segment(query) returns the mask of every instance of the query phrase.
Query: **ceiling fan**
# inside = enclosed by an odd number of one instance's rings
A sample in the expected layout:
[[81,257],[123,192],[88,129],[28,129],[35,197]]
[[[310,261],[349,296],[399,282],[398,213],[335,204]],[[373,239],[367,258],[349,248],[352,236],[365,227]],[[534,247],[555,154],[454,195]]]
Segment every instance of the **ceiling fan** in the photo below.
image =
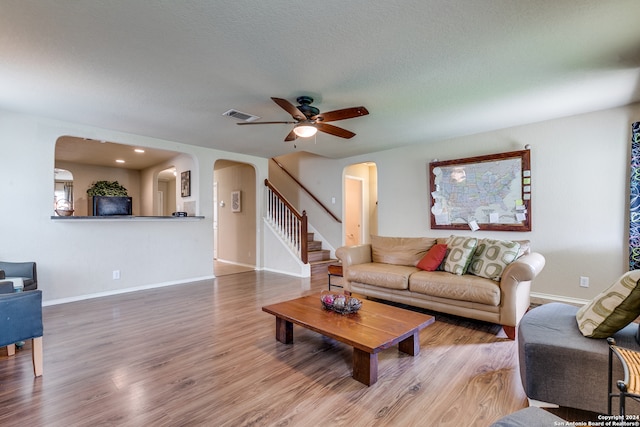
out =
[[295,106],[285,99],[272,97],[271,99],[283,109],[289,113],[295,121],[278,121],[250,122],[236,123],[240,125],[279,124],[295,124],[293,130],[286,136],[285,141],[292,141],[299,137],[309,137],[314,135],[318,131],[324,132],[339,137],[348,139],[353,137],[356,134],[347,130],[327,123],[366,115],[370,114],[364,106],[354,107],[331,111],[324,113],[320,113],[319,109],[311,105],[313,102],[313,98],[306,96],[299,96],[296,101],[301,105]]

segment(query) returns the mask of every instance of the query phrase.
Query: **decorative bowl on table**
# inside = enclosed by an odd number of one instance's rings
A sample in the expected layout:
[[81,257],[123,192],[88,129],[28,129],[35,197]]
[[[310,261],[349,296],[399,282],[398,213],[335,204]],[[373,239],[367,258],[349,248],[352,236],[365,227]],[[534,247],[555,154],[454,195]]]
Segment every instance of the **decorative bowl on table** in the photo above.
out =
[[321,302],[324,308],[342,314],[348,314],[355,313],[362,307],[362,303],[359,299],[347,295],[330,293],[329,291],[322,291],[321,296]]

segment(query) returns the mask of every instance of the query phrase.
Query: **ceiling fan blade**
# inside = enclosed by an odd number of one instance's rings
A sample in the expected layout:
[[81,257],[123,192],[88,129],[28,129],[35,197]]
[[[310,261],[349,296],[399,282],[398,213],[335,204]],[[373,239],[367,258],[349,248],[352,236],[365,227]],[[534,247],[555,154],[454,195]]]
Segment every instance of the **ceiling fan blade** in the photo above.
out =
[[287,137],[283,140],[286,141],[284,142],[293,141],[297,139],[297,135],[295,134],[293,130],[286,136]]
[[264,121],[262,122],[247,122],[237,123],[237,125],[252,125],[271,124],[295,124],[299,122],[285,121]]
[[369,113],[367,109],[363,105],[358,107],[354,107],[331,111],[325,113],[321,113],[316,116],[311,118],[323,122],[337,121],[361,116],[368,115]]
[[306,118],[302,112],[295,106],[285,99],[272,97],[271,99],[291,115],[294,119],[299,120],[306,120]]
[[332,125],[324,123],[315,123],[315,127],[320,131],[340,137],[348,139],[356,135],[356,134],[352,132],[342,128]]

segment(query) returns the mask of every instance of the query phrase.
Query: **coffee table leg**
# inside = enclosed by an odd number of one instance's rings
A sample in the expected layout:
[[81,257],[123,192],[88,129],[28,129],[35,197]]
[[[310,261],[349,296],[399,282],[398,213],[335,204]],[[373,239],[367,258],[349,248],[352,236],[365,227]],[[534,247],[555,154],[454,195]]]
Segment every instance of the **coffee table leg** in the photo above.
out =
[[377,353],[369,353],[353,347],[353,378],[368,386],[375,384],[377,382],[378,368],[378,357]]
[[419,332],[415,332],[414,334],[399,342],[398,347],[401,352],[414,356],[416,356],[420,353],[420,349]]
[[279,317],[276,317],[276,337],[277,341],[285,344],[289,344],[293,343],[293,323],[287,321]]

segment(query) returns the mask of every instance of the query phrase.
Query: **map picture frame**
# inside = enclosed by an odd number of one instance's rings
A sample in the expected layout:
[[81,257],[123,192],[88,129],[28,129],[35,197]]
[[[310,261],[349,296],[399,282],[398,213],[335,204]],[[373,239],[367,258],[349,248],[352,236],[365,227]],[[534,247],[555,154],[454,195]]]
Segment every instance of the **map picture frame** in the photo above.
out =
[[530,149],[444,161],[434,161],[429,164],[430,196],[430,229],[512,231],[531,231],[531,182]]

